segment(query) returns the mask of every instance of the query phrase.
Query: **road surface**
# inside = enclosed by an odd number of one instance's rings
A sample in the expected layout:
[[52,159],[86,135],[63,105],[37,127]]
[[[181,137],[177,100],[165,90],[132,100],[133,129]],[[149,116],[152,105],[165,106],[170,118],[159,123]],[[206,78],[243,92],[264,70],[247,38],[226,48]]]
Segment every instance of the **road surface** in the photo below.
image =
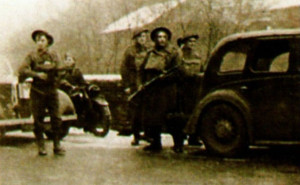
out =
[[70,134],[66,137],[62,143],[67,151],[66,155],[62,157],[54,156],[52,150],[52,141],[46,141],[48,155],[44,157],[37,156],[36,146],[35,146],[33,134],[17,132],[8,133],[6,137],[0,140],[0,185],[37,185],[99,185],[162,185],[171,184],[180,185],[184,184],[199,185],[235,185],[244,184],[267,185],[289,185],[300,184],[300,147],[252,148],[247,155],[241,158],[231,159],[214,157],[207,154],[204,147],[190,147],[186,146],[184,154],[176,154],[171,150],[172,142],[170,135],[163,135],[163,144],[164,150],[159,153],[151,153],[143,151],[141,148],[147,144],[142,142],[140,146],[134,147],[130,146],[131,137],[125,137],[117,136],[116,132],[111,131],[106,138],[98,138],[90,134],[84,133],[78,129],[72,129]]

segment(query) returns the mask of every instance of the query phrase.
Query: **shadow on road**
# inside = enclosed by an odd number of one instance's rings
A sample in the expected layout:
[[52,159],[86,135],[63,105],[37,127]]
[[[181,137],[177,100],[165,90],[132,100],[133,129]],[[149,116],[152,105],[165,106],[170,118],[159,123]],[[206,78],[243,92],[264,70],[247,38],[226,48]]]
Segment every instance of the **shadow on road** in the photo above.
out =
[[233,161],[243,161],[263,163],[287,163],[299,164],[300,166],[300,146],[266,146],[262,147],[250,147],[250,149],[244,155],[233,158],[226,158],[215,156],[207,152],[203,147],[201,148],[187,148],[188,152],[189,155],[197,158],[197,157],[201,158],[204,157],[210,159],[218,160]]
[[0,147],[3,146],[14,146],[16,147],[25,145],[30,144],[35,142],[35,139],[33,137],[23,136],[6,136],[2,138],[0,138]]
[[270,146],[272,147],[267,147],[251,148],[247,154],[246,157],[251,160],[260,160],[260,162],[264,161],[266,162],[270,161],[278,163],[287,162],[297,163],[300,164],[300,146]]

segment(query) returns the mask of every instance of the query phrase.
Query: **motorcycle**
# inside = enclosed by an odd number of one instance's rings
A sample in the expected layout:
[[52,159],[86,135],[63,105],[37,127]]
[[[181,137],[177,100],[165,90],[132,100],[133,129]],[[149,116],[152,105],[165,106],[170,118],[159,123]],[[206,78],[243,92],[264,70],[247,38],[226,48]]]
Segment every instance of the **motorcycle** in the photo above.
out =
[[[61,138],[65,137],[68,133],[70,127],[83,128],[85,132],[89,132],[99,137],[104,137],[108,134],[111,121],[112,120],[111,113],[109,108],[109,104],[101,93],[100,89],[97,85],[91,84],[84,86],[73,86],[69,84],[64,86],[59,90],[60,108],[64,114],[69,114],[76,113],[78,119],[71,121],[62,124],[60,132],[60,136]],[[53,135],[52,131],[48,129],[45,133],[50,140]],[[66,102],[66,98],[70,100],[73,106],[66,106],[71,103],[61,103]],[[63,98],[63,94],[68,97]]]
[[111,114],[108,103],[102,94],[101,94],[99,86],[93,84],[89,84],[89,85],[81,87],[73,87],[68,93],[74,105],[77,116],[77,121],[71,125],[79,128],[83,128],[85,132],[90,132],[97,136],[104,137],[108,134],[111,121]]

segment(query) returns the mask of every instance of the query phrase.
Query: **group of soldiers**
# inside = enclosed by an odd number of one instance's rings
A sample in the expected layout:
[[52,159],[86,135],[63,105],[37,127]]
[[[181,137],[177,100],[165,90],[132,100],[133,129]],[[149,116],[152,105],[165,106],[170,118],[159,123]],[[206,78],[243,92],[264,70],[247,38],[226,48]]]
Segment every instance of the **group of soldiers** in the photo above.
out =
[[[162,27],[158,27],[151,31],[150,36],[152,41],[149,46],[148,37],[149,30],[144,29],[135,31],[132,37],[134,44],[126,49],[121,65],[121,75],[126,94],[133,96],[129,102],[129,117],[132,123],[132,130],[134,135],[134,139],[131,145],[138,145],[141,138],[140,131],[144,131],[143,139],[147,139],[151,143],[143,149],[151,151],[162,151],[161,132],[169,132],[173,136],[174,144],[173,148],[175,152],[182,152],[184,138],[183,129],[186,119],[181,118],[180,114],[191,113],[197,93],[196,77],[199,71],[203,70],[203,65],[200,57],[194,50],[195,43],[199,37],[198,35],[189,35],[177,40],[178,48],[171,44],[172,33],[168,28]],[[47,155],[44,139],[45,128],[43,122],[45,116],[47,112],[50,116],[53,135],[53,153],[56,155],[64,155],[65,151],[60,142],[60,128],[62,121],[59,109],[58,89],[62,84],[66,85],[67,83],[83,85],[85,84],[82,73],[78,70],[74,68],[75,64],[75,58],[66,53],[64,64],[59,58],[56,52],[48,48],[54,43],[53,37],[45,31],[41,30],[35,30],[31,36],[36,45],[36,49],[28,54],[19,69],[19,79],[23,80],[29,77],[33,78],[30,94],[32,115],[34,119],[34,134],[36,138],[38,149],[38,154],[41,156]],[[197,136],[189,136],[189,144],[200,145]],[[63,80],[59,74],[61,67],[70,66]]]
[[[173,150],[177,153],[182,152],[185,135],[183,132],[186,120],[184,115],[192,112],[194,102],[197,97],[198,80],[197,76],[200,71],[203,71],[203,63],[198,53],[194,50],[195,44],[199,37],[196,33],[177,39],[178,48],[171,44],[172,33],[167,27],[158,27],[150,32],[151,44],[147,43],[149,30],[145,29],[135,31],[132,36],[133,44],[126,49],[121,66],[121,71],[122,81],[125,88],[125,93],[131,96],[129,103],[129,116],[132,123],[132,129],[134,136],[131,145],[138,145],[141,138],[145,139],[151,143],[143,149],[149,151],[158,151],[162,150],[161,133],[166,131],[172,135],[174,143]],[[190,135],[188,139],[190,145],[201,145],[196,135]],[[140,135],[140,130],[144,130],[144,136]]]

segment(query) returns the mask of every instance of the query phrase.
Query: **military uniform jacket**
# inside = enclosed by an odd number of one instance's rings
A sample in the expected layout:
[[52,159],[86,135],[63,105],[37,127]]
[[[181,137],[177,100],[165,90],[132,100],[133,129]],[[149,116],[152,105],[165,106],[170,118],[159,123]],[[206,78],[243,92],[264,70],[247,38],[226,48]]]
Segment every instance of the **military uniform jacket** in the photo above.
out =
[[[32,90],[36,90],[38,92],[45,93],[45,94],[53,92],[55,92],[59,85],[59,83],[60,77],[59,79],[58,69],[61,65],[61,63],[57,54],[53,51],[45,51],[41,52],[36,50],[28,54],[24,61],[19,69],[20,80],[21,79],[25,79],[29,77],[33,78],[32,86]],[[46,80],[39,79],[36,74],[40,72],[44,72],[48,75]]]
[[192,76],[200,72],[201,70],[202,72],[204,68],[202,60],[199,54],[193,50],[192,49],[183,47],[181,51],[182,51],[183,65],[184,70],[186,75],[188,76]]
[[83,86],[87,85],[87,84],[84,79],[83,75],[79,68],[73,68],[68,70],[67,70],[65,75],[64,76],[64,80],[65,80],[71,84],[71,85],[78,86]]
[[[182,110],[186,115],[191,114],[193,110],[195,105],[195,101],[199,100],[198,99],[198,94],[200,89],[199,89],[201,85],[201,79],[197,74],[200,72],[202,72],[204,67],[201,58],[199,54],[193,50],[189,48],[184,47],[181,49],[181,53],[183,60],[183,73],[182,77],[183,81],[182,82],[178,88],[178,92],[180,97],[180,105]],[[189,89],[188,91],[186,90]]]
[[[176,111],[177,105],[177,94],[176,87],[177,79],[176,74],[175,76],[159,81],[145,90],[142,96],[142,106],[143,104],[142,113],[142,122],[144,126],[165,126],[167,114]],[[144,83],[154,78],[168,70],[179,65],[182,61],[182,60],[178,51],[179,50],[169,44],[167,47],[159,50],[155,48],[148,52],[147,56],[141,68],[141,78]]]
[[123,86],[126,88],[130,88],[132,92],[136,91],[138,86],[141,84],[141,81],[139,73],[140,73],[140,68],[147,54],[148,48],[137,44],[136,44],[127,48],[124,55],[121,65],[121,74]]

